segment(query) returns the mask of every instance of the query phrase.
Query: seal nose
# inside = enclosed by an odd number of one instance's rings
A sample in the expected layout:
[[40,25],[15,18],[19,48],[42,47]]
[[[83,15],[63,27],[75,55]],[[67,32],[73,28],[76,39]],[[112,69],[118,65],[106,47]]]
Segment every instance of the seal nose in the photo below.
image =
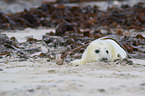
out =
[[101,61],[107,61],[109,59],[107,58],[102,58]]

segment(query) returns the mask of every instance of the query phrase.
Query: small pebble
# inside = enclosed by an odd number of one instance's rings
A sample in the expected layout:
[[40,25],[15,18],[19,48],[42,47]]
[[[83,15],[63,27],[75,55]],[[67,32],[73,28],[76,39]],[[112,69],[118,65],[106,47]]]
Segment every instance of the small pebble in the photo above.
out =
[[34,92],[34,89],[29,89],[28,92]]
[[141,83],[140,86],[145,86],[145,83]]
[[64,82],[64,80],[58,80],[60,81],[56,81],[59,82]]
[[0,71],[3,71],[3,69],[0,69]]
[[38,91],[40,88],[41,90],[41,86],[37,86]]
[[57,85],[55,84],[50,84],[47,86],[53,87],[57,87]]
[[56,73],[55,70],[49,70],[46,72],[51,73]]
[[105,92],[105,89],[98,89],[98,91],[103,92]]
[[83,85],[81,84],[77,85],[80,87],[83,87]]

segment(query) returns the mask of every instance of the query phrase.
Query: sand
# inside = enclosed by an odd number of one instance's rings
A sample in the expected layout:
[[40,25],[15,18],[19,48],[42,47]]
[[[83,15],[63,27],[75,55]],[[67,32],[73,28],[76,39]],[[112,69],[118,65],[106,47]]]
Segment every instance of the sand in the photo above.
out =
[[43,96],[47,95],[56,96],[94,96],[98,95],[105,96],[144,96],[145,92],[145,67],[141,65],[137,65],[139,61],[140,62],[144,63],[144,60],[142,60],[136,59],[134,63],[137,63],[133,65],[117,65],[113,63],[108,64],[106,63],[98,62],[80,65],[78,66],[68,64],[62,65],[56,65],[56,64],[52,62],[48,62],[44,59],[36,62],[23,61],[25,62],[12,62],[5,64],[0,64],[0,67],[4,70],[0,72],[0,96],[24,96],[28,95],[35,96]]
[[[130,59],[135,63],[132,65],[118,64],[118,65],[112,62],[108,63],[101,62],[97,62],[79,65],[79,66],[69,64],[59,65],[55,64],[55,62],[47,62],[47,59],[38,59],[38,60],[34,62],[29,61],[17,62],[19,61],[4,63],[0,63],[0,96],[55,96],[145,96],[145,60],[138,59],[132,58],[134,59]],[[40,29],[27,29],[23,31],[25,32],[27,30],[27,35],[22,33],[16,34],[18,33],[16,31],[15,33],[9,32],[5,32],[9,37],[14,36],[21,42],[25,41],[27,37],[32,36],[35,38],[35,36],[38,40],[46,32],[48,32],[48,29],[43,29],[43,32],[39,32],[42,30]],[[20,36],[19,38],[20,34],[23,34],[21,37]],[[37,32],[34,34],[33,32]],[[39,34],[35,35],[37,33]],[[28,33],[31,32],[33,33]]]

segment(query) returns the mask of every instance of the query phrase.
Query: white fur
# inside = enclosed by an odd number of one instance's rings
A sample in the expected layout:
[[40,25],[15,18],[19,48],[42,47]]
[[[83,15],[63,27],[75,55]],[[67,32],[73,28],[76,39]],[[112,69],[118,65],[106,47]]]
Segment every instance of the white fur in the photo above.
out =
[[[82,64],[86,63],[93,62],[103,61],[102,59],[104,58],[108,59],[104,61],[108,61],[114,61],[116,59],[126,58],[127,56],[127,54],[125,50],[115,41],[111,39],[106,39],[102,38],[100,39],[96,39],[96,40],[91,42],[86,49],[83,54],[81,59],[78,59],[71,62],[73,64]],[[99,50],[99,53],[96,53],[95,50]],[[106,51],[110,52],[108,53],[108,55]]]

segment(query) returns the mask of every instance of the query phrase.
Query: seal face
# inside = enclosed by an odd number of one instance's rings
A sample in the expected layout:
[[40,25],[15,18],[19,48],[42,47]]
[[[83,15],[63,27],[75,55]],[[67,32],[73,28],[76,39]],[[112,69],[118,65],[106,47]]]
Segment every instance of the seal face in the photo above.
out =
[[115,59],[125,58],[127,57],[127,53],[126,52],[120,44],[116,41],[112,39],[106,38],[107,39],[103,38],[99,38],[101,39],[96,39],[96,40],[91,42],[86,49],[83,54],[81,59],[79,60],[75,60],[71,63],[75,63],[82,64],[92,62],[104,61],[104,62],[116,60]]
[[91,42],[89,46],[88,46],[83,54],[81,59],[82,63],[94,62],[101,61],[110,61],[112,57],[111,58],[112,54],[111,56],[111,51],[109,47],[106,47],[109,45],[107,43],[101,40],[96,40],[92,42]]

